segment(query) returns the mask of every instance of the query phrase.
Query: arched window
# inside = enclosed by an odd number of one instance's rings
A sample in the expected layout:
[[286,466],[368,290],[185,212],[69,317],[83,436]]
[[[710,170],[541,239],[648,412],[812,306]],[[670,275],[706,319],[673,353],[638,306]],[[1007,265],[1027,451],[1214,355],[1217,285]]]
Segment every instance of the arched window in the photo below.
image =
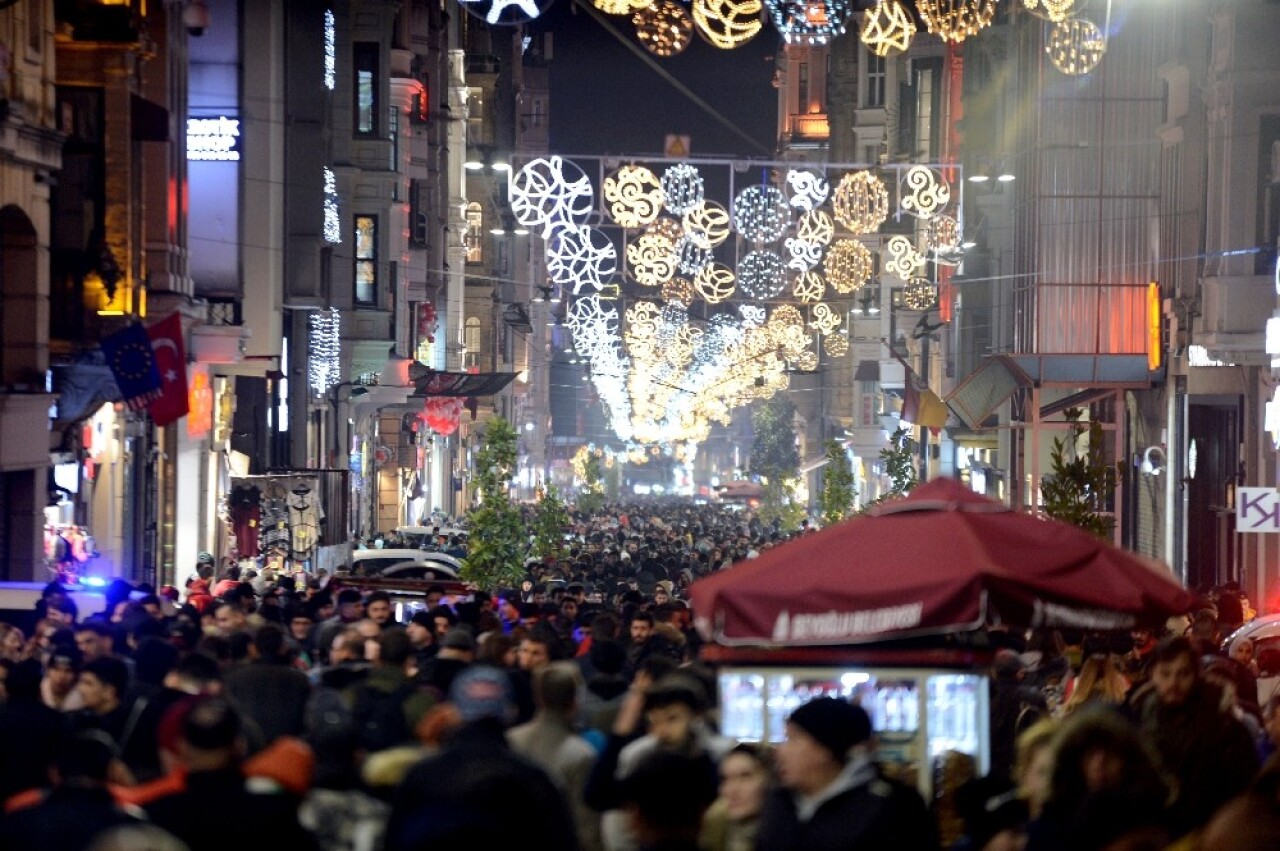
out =
[[482,347],[481,322],[478,317],[472,316],[465,319],[463,344],[467,352],[464,359],[466,367],[474,365],[479,361]]
[[466,206],[465,215],[467,226],[465,237],[466,259],[467,264],[478,264],[483,263],[483,224],[484,216],[482,206],[477,202],[471,202]]

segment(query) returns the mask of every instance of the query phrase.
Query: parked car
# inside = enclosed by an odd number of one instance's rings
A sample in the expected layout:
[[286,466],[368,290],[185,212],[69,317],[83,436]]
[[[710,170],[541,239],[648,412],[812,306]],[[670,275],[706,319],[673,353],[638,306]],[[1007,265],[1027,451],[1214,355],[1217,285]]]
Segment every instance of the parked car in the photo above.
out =
[[454,579],[459,575],[462,565],[458,559],[443,553],[407,548],[396,548],[392,549],[379,549],[357,550],[352,554],[351,573],[359,575],[372,576],[382,575],[390,568],[403,568],[408,564],[420,564],[438,569],[451,574]]

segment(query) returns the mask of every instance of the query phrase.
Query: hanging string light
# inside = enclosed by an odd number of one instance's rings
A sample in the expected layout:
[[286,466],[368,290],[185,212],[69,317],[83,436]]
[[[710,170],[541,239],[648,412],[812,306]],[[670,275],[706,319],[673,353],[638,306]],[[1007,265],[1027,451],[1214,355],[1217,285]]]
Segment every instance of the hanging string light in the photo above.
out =
[[834,217],[842,226],[856,233],[871,233],[877,230],[889,216],[889,200],[887,188],[879,178],[868,170],[846,174],[841,180],[834,192],[832,202]]
[[1047,36],[1045,49],[1053,66],[1065,74],[1075,76],[1088,74],[1099,64],[1106,50],[1106,39],[1095,23],[1083,18],[1074,18],[1051,25]]
[[928,279],[921,277],[911,278],[901,295],[901,304],[908,309],[922,311],[930,308],[937,302],[937,289]]
[[879,0],[877,6],[865,15],[863,28],[860,34],[860,40],[877,56],[886,57],[894,51],[903,52],[907,50],[916,33],[916,27],[910,13],[900,0]]
[[785,195],[776,187],[765,183],[743,189],[733,201],[733,223],[737,232],[749,241],[763,243],[776,241],[784,235],[791,222],[791,212]]
[[728,50],[741,46],[754,37],[762,29],[761,14],[763,6],[761,0],[693,0],[691,11],[698,32],[708,42],[718,48]]
[[996,10],[996,0],[917,0],[917,8],[928,32],[937,36],[946,42],[958,44],[991,24]]
[[846,0],[766,0],[768,10],[775,27],[787,44],[806,46],[821,46],[827,44],[836,36],[845,32],[847,20],[852,13],[851,4]]
[[745,255],[738,265],[738,287],[744,294],[757,299],[773,299],[783,292],[785,285],[782,260],[775,251],[768,250],[753,250]]
[[603,193],[608,205],[608,212],[615,222],[623,228],[632,229],[643,228],[656,220],[661,210],[663,195],[660,183],[656,175],[646,167],[628,164],[623,166],[606,178],[603,184]]
[[317,395],[322,395],[340,381],[341,365],[341,328],[340,315],[337,309],[312,312],[308,319],[308,383]]
[[654,55],[664,58],[676,55],[684,51],[692,40],[693,22],[689,15],[681,5],[673,0],[658,0],[650,5],[635,12],[632,19],[639,40],[644,48]]
[[869,280],[874,268],[874,261],[871,251],[858,240],[850,239],[836,240],[828,252],[823,267],[827,282],[839,293],[848,294],[857,291]]
[[684,163],[679,163],[670,167],[664,172],[660,182],[664,198],[664,205],[668,211],[677,216],[682,216],[695,208],[705,200],[705,182],[695,166]]

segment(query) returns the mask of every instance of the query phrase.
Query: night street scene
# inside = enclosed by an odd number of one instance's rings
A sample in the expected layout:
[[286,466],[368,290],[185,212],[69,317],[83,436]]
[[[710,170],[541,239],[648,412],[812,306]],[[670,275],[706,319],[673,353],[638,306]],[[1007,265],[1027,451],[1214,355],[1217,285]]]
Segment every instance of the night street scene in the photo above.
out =
[[1280,842],[1280,6],[1278,0],[0,0],[0,851],[1278,851]]

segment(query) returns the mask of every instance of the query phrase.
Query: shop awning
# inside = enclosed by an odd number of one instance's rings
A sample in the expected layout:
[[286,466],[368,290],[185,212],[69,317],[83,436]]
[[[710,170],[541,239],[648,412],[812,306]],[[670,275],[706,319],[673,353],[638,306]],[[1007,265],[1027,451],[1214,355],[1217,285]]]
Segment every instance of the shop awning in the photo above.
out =
[[416,389],[410,398],[443,397],[474,397],[491,396],[501,391],[516,378],[517,373],[512,372],[490,373],[474,373],[433,371],[415,379]]

